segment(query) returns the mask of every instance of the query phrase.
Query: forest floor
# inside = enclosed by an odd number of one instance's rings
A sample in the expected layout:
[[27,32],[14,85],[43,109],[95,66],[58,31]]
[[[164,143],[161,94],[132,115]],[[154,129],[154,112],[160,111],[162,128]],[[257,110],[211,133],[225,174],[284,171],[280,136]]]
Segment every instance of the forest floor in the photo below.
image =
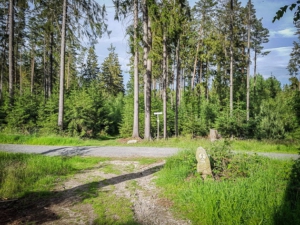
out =
[[[96,167],[78,174],[59,184],[52,192],[50,196],[40,197],[36,197],[38,193],[33,193],[28,197],[13,201],[0,204],[1,217],[0,224],[8,224],[12,225],[21,224],[67,224],[151,224],[190,224],[190,221],[185,221],[175,217],[170,210],[171,202],[160,195],[160,191],[153,182],[156,172],[164,165],[165,160],[161,159],[154,163],[146,165],[134,160],[133,161],[115,160],[100,162]],[[130,203],[130,211],[133,212],[131,222],[122,223],[117,222],[124,212],[115,210],[113,214],[106,209],[101,218],[93,208],[93,201],[104,201],[102,204],[114,204],[114,202],[105,202],[103,199],[97,199],[98,193],[113,195],[112,201],[117,201],[125,198]],[[91,187],[95,187],[94,191]],[[98,218],[98,222],[94,221]]]

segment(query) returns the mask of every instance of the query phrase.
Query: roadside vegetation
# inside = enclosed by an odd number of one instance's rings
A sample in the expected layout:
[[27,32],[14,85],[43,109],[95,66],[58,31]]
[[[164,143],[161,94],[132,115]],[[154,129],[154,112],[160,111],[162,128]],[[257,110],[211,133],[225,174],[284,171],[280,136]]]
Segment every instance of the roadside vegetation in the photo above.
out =
[[43,194],[50,194],[53,187],[67,178],[67,177],[85,169],[91,168],[101,161],[108,160],[104,158],[92,157],[87,158],[85,157],[50,157],[34,154],[10,153],[0,152],[0,199],[11,199],[23,197],[30,192],[35,192]]
[[300,206],[300,197],[299,193],[300,181],[300,161],[275,160],[255,155],[253,156],[242,154],[232,154],[227,143],[218,143],[211,146],[208,151],[211,156],[211,162],[213,173],[213,177],[209,178],[204,181],[196,171],[196,166],[195,151],[188,150],[181,153],[168,159],[164,168],[158,173],[158,177],[156,181],[157,185],[163,188],[163,195],[170,199],[173,203],[173,208],[175,212],[185,218],[191,220],[193,224],[224,224],[224,220],[228,224],[300,224],[300,218],[299,214]]
[[[156,184],[163,189],[161,195],[171,201],[172,208],[179,217],[191,220],[193,224],[222,224],[225,220],[227,224],[299,224],[300,197],[299,193],[300,181],[300,161],[282,160],[275,160],[255,155],[235,154],[231,152],[230,141],[219,141],[207,146],[211,161],[213,176],[204,181],[196,171],[196,165],[195,150],[192,145],[173,157],[168,158],[166,164],[157,174]],[[80,157],[49,157],[33,154],[8,153],[0,152],[0,201],[9,201],[15,199],[26,198],[34,193],[36,198],[47,198],[54,194],[52,190],[57,185],[63,182],[69,177],[83,170],[95,168],[99,162],[103,162],[101,169],[104,173],[121,174],[118,170],[110,165],[108,158]],[[130,202],[113,194],[113,186],[107,190],[98,189],[97,182],[90,182],[85,191],[80,194],[82,202],[91,204],[97,215],[96,224],[101,224],[104,220],[108,224],[115,224],[115,220],[112,215],[124,215],[117,220],[120,225],[124,222],[135,224]],[[136,159],[142,164],[151,164],[158,159],[142,159]],[[133,180],[130,184],[133,192],[137,188]],[[126,168],[130,172],[131,168]]]

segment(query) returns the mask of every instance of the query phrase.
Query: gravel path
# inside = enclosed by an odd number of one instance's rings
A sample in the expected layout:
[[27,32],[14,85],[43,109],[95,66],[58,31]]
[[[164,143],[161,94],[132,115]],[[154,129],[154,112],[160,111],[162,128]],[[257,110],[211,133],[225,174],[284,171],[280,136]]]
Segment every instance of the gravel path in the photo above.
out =
[[102,147],[90,146],[77,147],[63,146],[48,146],[26,145],[4,144],[0,144],[0,151],[14,152],[25,153],[34,153],[46,155],[51,156],[59,156],[57,155],[70,156],[78,155],[87,156],[112,157],[168,157],[175,154],[180,150],[177,148],[167,148],[145,147],[131,147],[133,146],[128,147],[106,146]]
[[[87,156],[112,157],[168,157],[174,155],[181,150],[178,148],[169,148],[147,147],[142,147],[130,146],[126,147],[114,146],[106,146],[102,147],[96,146],[84,146],[80,147],[60,146],[49,146],[27,145],[4,144],[0,144],[0,151],[14,152],[29,153],[34,153],[46,155],[51,156],[59,156],[57,155],[70,156],[78,155]],[[295,154],[273,153],[256,153],[259,155],[279,159],[296,159],[300,158],[300,155]],[[254,152],[234,151],[236,153],[242,153],[255,154]]]

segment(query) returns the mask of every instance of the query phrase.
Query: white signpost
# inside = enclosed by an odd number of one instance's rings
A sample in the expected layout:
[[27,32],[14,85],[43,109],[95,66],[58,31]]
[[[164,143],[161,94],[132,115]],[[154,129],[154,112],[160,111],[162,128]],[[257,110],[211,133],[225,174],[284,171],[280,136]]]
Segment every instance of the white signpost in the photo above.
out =
[[159,115],[163,114],[161,113],[163,112],[155,112],[154,115],[157,115],[157,139],[159,139]]

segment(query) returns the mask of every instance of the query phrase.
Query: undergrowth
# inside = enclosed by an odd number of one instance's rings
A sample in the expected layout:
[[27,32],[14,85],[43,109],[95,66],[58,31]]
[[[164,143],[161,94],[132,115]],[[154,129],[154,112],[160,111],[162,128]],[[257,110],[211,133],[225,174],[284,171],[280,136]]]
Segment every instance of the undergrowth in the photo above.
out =
[[275,160],[255,155],[237,154],[231,154],[229,143],[215,143],[208,151],[210,157],[213,174],[213,179],[203,180],[200,175],[196,172],[196,165],[195,150],[184,151],[168,159],[164,168],[158,173],[157,184],[163,188],[163,195],[168,197],[174,204],[174,210],[184,218],[188,218],[194,224],[296,224],[300,224],[300,165],[298,160],[297,162],[282,160]]

